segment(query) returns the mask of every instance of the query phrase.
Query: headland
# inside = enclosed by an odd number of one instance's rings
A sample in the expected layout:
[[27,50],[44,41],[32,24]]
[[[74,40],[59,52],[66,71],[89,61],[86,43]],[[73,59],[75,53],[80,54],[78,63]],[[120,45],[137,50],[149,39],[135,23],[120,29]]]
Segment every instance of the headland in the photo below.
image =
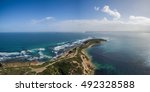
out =
[[87,54],[86,49],[96,45],[100,44],[104,41],[107,41],[103,39],[89,39],[78,45],[73,47],[61,54],[56,57],[45,62],[33,61],[28,62],[24,62],[17,60],[10,62],[6,62],[0,63],[0,74],[3,75],[87,75],[94,74],[95,67],[92,63],[91,60]]

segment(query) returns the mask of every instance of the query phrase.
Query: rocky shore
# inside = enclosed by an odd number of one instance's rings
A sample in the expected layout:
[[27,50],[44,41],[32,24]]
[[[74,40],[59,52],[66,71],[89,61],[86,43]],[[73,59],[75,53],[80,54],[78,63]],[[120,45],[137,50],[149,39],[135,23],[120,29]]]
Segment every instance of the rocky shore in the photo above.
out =
[[95,68],[91,61],[89,57],[86,53],[86,49],[91,47],[92,46],[99,44],[104,41],[107,41],[103,39],[90,39],[88,40],[87,40],[82,43],[81,44],[70,49],[55,58],[45,62],[31,61],[33,62],[22,62],[16,61],[12,62],[2,63],[0,65],[0,74],[7,75],[24,75],[22,74],[29,75],[87,75],[94,74],[94,70]]

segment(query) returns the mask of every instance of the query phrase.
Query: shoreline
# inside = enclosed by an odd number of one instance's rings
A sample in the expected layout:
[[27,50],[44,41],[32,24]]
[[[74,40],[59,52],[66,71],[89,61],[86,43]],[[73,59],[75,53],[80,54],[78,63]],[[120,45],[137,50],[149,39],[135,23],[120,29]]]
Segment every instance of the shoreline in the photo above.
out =
[[[70,50],[66,51],[59,56],[54,59],[51,59],[46,62],[40,62],[36,61],[32,62],[16,62],[10,63],[12,62],[7,63],[3,63],[2,66],[1,68],[0,66],[0,74],[12,74],[12,75],[16,74],[21,75],[23,74],[28,75],[26,74],[33,75],[31,74],[36,75],[93,75],[95,72],[95,66],[92,62],[91,56],[88,54],[87,49],[95,45],[100,44],[101,44],[102,41],[107,41],[103,39],[89,39],[85,41],[77,46],[74,47],[69,49]],[[11,68],[11,72],[10,70]]]
[[89,62],[93,67],[94,68],[92,72],[91,71],[91,75],[94,75],[95,73],[96,66],[93,64],[92,59],[91,57],[93,56],[89,55],[87,50],[93,46],[91,46],[82,50],[84,54],[88,57],[89,61]]
[[[93,70],[91,74],[92,75],[96,74],[95,73],[95,69],[96,69],[95,63],[94,65],[92,61],[92,56],[90,55],[89,54],[87,50],[92,47],[96,45],[99,45],[100,43],[96,44],[92,44],[90,45],[86,48],[82,50],[86,57],[87,56],[89,60],[89,63],[93,66]],[[105,39],[104,41],[106,41]]]

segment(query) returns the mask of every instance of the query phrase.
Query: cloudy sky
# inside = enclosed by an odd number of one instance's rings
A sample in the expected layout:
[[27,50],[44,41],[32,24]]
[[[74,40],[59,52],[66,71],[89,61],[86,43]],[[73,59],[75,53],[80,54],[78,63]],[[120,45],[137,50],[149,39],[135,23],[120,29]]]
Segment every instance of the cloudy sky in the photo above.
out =
[[150,31],[150,10],[149,12],[150,6],[150,0],[0,0],[0,32],[43,32],[47,31],[52,32],[60,31],[63,32],[67,31],[72,32],[96,31]]

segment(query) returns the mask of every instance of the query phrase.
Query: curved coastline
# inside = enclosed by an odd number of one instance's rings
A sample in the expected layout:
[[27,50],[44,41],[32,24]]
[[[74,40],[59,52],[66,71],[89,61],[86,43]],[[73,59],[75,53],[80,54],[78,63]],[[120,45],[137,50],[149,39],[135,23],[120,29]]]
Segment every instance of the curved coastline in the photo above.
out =
[[87,47],[88,48],[83,49],[83,53],[89,58],[89,63],[92,64],[93,68],[92,73],[91,71],[91,75],[94,75],[95,74],[95,70],[96,68],[95,64],[93,64],[92,60],[92,56],[88,53],[88,49],[89,49],[94,46],[96,45],[100,45],[101,41],[106,41],[108,40],[100,39],[101,40],[100,43],[92,44]]
[[[91,75],[94,75],[95,74],[95,68],[97,67],[92,63],[92,58],[91,58],[91,55],[89,55],[87,50],[89,48],[83,49],[83,52],[88,58],[89,59],[89,63],[93,66],[93,70],[92,70]],[[89,47],[90,48],[90,47]]]
[[[95,67],[91,60],[90,55],[89,56],[86,50],[91,47],[98,44],[102,44],[100,43],[107,40],[101,39],[90,39],[83,42],[83,43],[70,49],[70,50],[65,52],[60,56],[56,58],[55,62],[42,72],[38,74],[46,74],[50,73],[51,74],[56,74],[54,73],[59,74],[76,75],[76,74],[79,75],[89,75],[94,74],[95,70]],[[50,71],[52,70],[56,70],[56,71]],[[63,66],[64,68],[60,67]],[[62,73],[59,72],[61,71]],[[57,73],[55,72],[57,71]],[[66,67],[68,68],[65,68]],[[68,71],[65,71],[66,70]]]
[[33,62],[28,63],[22,62],[5,63],[1,64],[0,70],[0,74],[12,74],[12,75],[16,74],[18,75],[27,74],[32,75],[30,74],[37,75],[93,75],[95,71],[95,67],[93,63],[92,62],[91,56],[88,54],[87,49],[95,45],[99,44],[103,41],[107,41],[103,39],[88,39],[82,43],[72,48],[71,48],[67,51],[66,51],[62,54],[56,57],[56,58],[43,63],[35,61]]

